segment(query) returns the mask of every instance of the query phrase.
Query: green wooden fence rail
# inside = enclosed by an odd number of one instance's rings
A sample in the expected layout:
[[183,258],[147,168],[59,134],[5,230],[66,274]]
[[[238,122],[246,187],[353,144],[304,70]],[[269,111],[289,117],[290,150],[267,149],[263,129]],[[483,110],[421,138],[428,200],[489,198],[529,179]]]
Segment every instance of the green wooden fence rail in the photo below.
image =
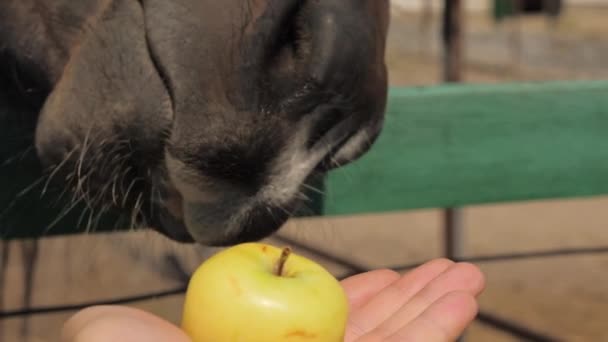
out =
[[[538,1],[520,0],[493,0],[492,14],[495,20],[499,21],[503,19],[523,14],[530,13],[530,10],[526,11],[527,7]],[[558,16],[563,11],[563,0],[544,0],[541,5],[541,8],[536,9],[531,13],[547,15],[554,17]]]
[[[371,151],[358,161],[333,172],[326,178],[323,205],[324,215],[342,215],[385,212],[426,208],[460,207],[477,204],[541,199],[593,196],[608,194],[608,81],[578,82],[553,82],[481,85],[445,85],[429,87],[391,88],[384,131]],[[39,177],[39,169],[32,155],[26,153],[22,162],[4,164],[0,170],[0,185],[5,189],[0,196],[0,208],[14,208],[0,213],[0,236],[7,239],[81,232],[77,223],[80,207],[47,233],[43,230],[55,218],[63,204],[52,204],[36,190],[21,196],[15,205],[16,194]],[[2,131],[7,131],[7,123],[2,122]],[[15,146],[4,143],[13,149],[10,155],[14,156]],[[9,154],[5,147],[2,156],[6,158]]]
[[483,203],[588,196],[608,194],[608,82],[569,82],[486,85],[445,85],[428,88],[410,88],[392,89],[384,131],[373,149],[358,162],[334,172],[329,177],[326,185],[325,214],[337,215],[424,208],[457,207]]

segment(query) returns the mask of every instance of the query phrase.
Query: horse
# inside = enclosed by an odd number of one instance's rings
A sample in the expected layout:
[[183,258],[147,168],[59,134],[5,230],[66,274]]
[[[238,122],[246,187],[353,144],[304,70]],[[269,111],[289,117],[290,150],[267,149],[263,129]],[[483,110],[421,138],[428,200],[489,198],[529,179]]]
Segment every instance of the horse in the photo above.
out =
[[[371,148],[382,131],[388,86],[385,50],[389,18],[389,0],[79,0],[5,0],[0,8],[0,122],[5,148],[14,152],[17,146],[29,151],[42,176],[28,190],[35,188],[48,197],[49,189],[59,189],[55,197],[69,199],[59,218],[80,205],[92,212],[87,225],[98,225],[103,214],[115,212],[131,226],[151,228],[175,241],[213,246],[224,246],[263,239],[277,231],[308,200],[303,191],[329,171],[357,160]],[[5,190],[8,200],[20,199],[24,189]]]

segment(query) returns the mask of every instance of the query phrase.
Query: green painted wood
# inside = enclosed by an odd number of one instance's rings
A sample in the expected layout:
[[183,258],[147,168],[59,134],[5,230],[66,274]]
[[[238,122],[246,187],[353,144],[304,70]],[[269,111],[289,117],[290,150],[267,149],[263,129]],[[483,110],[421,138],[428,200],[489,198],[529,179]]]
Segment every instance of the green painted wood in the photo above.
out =
[[543,14],[552,17],[556,17],[561,14],[564,6],[563,0],[546,0],[543,2],[541,10],[530,11],[530,5],[534,5],[529,1],[523,0],[519,5],[521,9],[518,8],[517,0],[493,0],[492,15],[496,21],[501,21],[507,18],[514,17],[523,14]]
[[545,83],[486,85],[448,85],[429,88],[392,89],[383,133],[372,150],[359,161],[331,173],[326,183],[325,215],[337,215],[424,208],[457,207],[484,203],[586,196],[608,194],[608,82],[559,82]]
[[[385,129],[371,151],[358,161],[330,173],[324,185],[320,183],[315,186],[326,191],[325,199],[313,191],[310,196],[316,196],[316,203],[299,215],[319,214],[324,210],[325,215],[342,215],[426,208],[457,207],[475,204],[538,199],[589,196],[608,194],[608,82],[559,82],[549,83],[486,85],[447,85],[424,88],[393,88],[390,93]],[[8,99],[0,95],[0,159],[5,161],[0,168],[0,238],[19,238],[82,232],[86,226],[87,215],[83,207],[77,207],[49,230],[49,226],[66,206],[66,202],[53,200],[62,189],[49,189],[44,197],[40,195],[44,183],[39,183],[26,192],[22,190],[40,179],[41,173],[28,135],[33,123],[20,120],[28,115],[13,116],[2,112],[2,101]],[[101,226],[101,231],[116,228],[110,224]]]
[[515,15],[515,7],[513,1],[509,0],[494,0],[493,2],[492,13],[495,20],[500,21],[504,19]]

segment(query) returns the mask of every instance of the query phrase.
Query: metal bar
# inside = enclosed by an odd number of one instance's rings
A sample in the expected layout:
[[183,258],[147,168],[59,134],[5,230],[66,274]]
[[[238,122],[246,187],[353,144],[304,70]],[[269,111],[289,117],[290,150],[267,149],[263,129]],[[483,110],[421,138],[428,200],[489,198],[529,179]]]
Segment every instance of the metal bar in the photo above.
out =
[[[443,52],[444,58],[443,73],[444,82],[450,83],[462,81],[462,64],[463,60],[462,39],[462,18],[463,12],[461,0],[445,0],[444,4],[442,34],[443,36]],[[456,259],[462,255],[462,213],[457,209],[453,208],[449,208],[444,211],[445,256],[450,259]]]
[[608,253],[608,247],[591,247],[589,248],[572,248],[555,250],[541,251],[526,252],[509,254],[497,255],[483,256],[469,257],[457,259],[458,261],[462,261],[476,263],[498,261],[509,261],[521,259],[539,258],[548,257],[555,257],[573,255],[598,254]]
[[[608,247],[594,247],[592,248],[566,249],[520,253],[497,255],[478,256],[461,258],[457,258],[456,261],[463,262],[475,263],[509,261],[536,258],[558,257],[562,256],[577,255],[608,254]],[[421,266],[424,262],[416,262],[402,265],[385,266],[387,269],[391,269],[400,272],[406,271]],[[361,272],[358,270],[344,274],[341,279],[343,279]],[[333,258],[329,257],[329,260],[334,260]]]
[[463,8],[461,0],[444,0],[443,23],[442,27],[443,49],[443,78],[445,82],[458,82],[462,81],[463,69]]
[[464,243],[463,220],[463,213],[461,209],[453,208],[444,209],[444,255],[451,260],[458,260],[463,257]]
[[[444,254],[448,259],[456,261],[463,256],[464,244],[463,219],[463,214],[460,209],[452,208],[444,209]],[[464,342],[466,338],[466,329],[457,340],[457,342]]]
[[[444,0],[443,23],[442,27],[443,49],[443,76],[444,82],[450,83],[457,82],[461,82],[462,78],[463,49],[462,48],[462,16],[463,12],[461,0]],[[462,229],[461,214],[458,209],[449,208],[444,211],[445,220],[444,227],[445,256],[450,259],[455,259],[461,255],[463,245],[462,236]],[[466,331],[462,336],[458,338],[457,342],[464,342]]]
[[160,298],[186,293],[186,288],[182,286],[174,289],[145,294],[136,296],[119,298],[108,300],[103,300],[83,303],[54,306],[48,306],[27,308],[23,308],[14,310],[0,311],[0,319],[5,319],[32,315],[37,314],[48,314],[61,312],[82,310],[91,306],[106,305],[119,305]]
[[[19,317],[28,315],[52,313],[79,310],[93,305],[116,304],[123,304],[152,299],[181,294],[185,292],[186,287],[178,287],[176,289],[110,300],[85,303],[56,306],[39,307],[27,309],[27,308],[5,311],[0,311],[0,319]],[[491,261],[505,259],[522,259],[530,257],[537,257],[561,255],[568,255],[590,253],[608,253],[608,247],[595,247],[597,248],[563,250],[538,252],[492,256],[484,256],[468,258],[464,258],[458,261],[476,262]],[[482,323],[490,325],[511,334],[518,336],[524,336],[524,334],[532,341],[558,341],[556,339],[532,332],[528,329],[520,327],[515,324],[487,313],[481,312],[478,318]],[[284,238],[279,239],[288,243],[296,245],[301,249],[317,253],[333,262],[342,263],[344,260],[326,253],[317,251],[310,247]],[[369,271],[367,267],[348,262],[344,266],[354,268],[353,274]],[[412,269],[421,265],[423,263],[414,263],[407,265],[389,267],[396,270],[401,270]],[[536,336],[537,339],[530,338]]]
[[478,314],[477,319],[479,322],[505,332],[515,337],[531,342],[554,342],[561,341],[560,339],[534,331],[528,328],[507,320],[488,313],[481,311]]

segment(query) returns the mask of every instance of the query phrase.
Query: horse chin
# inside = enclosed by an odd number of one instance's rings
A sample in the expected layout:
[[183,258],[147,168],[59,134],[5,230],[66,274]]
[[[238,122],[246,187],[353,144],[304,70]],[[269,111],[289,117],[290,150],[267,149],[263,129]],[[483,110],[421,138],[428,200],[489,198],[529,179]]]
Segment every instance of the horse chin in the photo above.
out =
[[176,242],[183,243],[192,243],[196,242],[195,240],[189,232],[182,220],[178,218],[167,212],[165,212],[160,215],[160,219],[157,225],[153,229],[157,231],[166,237]]

